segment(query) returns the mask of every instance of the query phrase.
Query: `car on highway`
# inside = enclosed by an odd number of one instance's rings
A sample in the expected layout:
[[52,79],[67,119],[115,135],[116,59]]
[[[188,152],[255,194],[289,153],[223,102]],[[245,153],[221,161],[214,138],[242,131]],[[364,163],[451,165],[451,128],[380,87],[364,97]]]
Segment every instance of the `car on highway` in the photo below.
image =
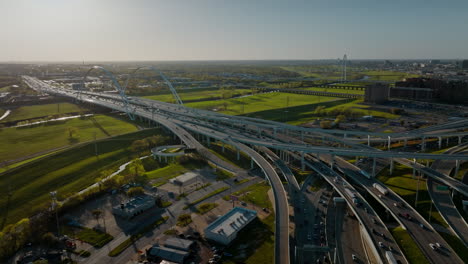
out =
[[430,246],[432,250],[437,250],[437,248],[435,244],[431,243],[429,243],[429,247]]
[[352,254],[352,259],[353,261],[357,261],[358,259],[356,255]]
[[385,246],[382,242],[378,242],[380,248],[384,248]]

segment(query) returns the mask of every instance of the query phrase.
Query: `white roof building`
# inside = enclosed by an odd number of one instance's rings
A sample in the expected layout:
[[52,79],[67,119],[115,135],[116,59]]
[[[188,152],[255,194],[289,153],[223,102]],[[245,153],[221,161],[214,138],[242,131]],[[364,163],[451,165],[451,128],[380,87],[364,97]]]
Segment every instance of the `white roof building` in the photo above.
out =
[[171,183],[175,185],[182,186],[183,186],[189,185],[196,182],[200,176],[196,173],[191,172],[187,172],[170,180]]
[[228,245],[237,237],[237,233],[240,231],[253,220],[257,217],[257,212],[249,209],[238,207],[236,207],[224,215],[220,217],[212,223],[206,227],[205,232],[205,237],[209,239],[224,245]]

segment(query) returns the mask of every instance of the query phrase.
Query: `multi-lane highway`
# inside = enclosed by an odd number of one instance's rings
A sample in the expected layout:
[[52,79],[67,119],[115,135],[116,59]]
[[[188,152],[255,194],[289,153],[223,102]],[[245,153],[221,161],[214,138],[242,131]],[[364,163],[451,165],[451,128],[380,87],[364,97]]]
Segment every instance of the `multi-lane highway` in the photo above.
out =
[[[427,178],[427,188],[430,196],[435,206],[443,218],[448,224],[453,231],[461,240],[468,248],[468,225],[454,204],[451,196],[451,192],[446,186],[435,181],[431,178]],[[431,167],[435,170],[447,175],[450,175],[451,170],[456,166],[456,163],[451,161],[444,161],[440,160],[433,163]],[[446,153],[461,152],[468,154],[468,152],[463,151],[468,148],[468,144],[464,144],[452,148],[446,151]]]
[[[455,252],[423,217],[403,199],[383,184],[374,178],[367,178],[361,173],[361,169],[346,161],[340,158],[335,158],[336,165],[344,174],[352,179],[361,186],[387,209],[408,232],[417,244],[426,257],[433,263],[464,263],[454,252]],[[430,248],[429,243],[442,243],[447,251],[436,251]],[[372,185],[378,184],[388,192],[386,196]],[[321,159],[331,162],[331,158],[325,156]]]
[[348,205],[362,225],[364,232],[364,239],[368,239],[373,254],[378,256],[382,262],[386,257],[386,251],[391,251],[395,258],[402,263],[407,263],[407,262],[400,248],[383,222],[363,197],[356,191],[352,185],[339,175],[314,157],[308,156],[307,157],[306,165],[321,175],[346,201]]
[[[296,158],[315,170],[331,184],[346,200],[363,227],[371,242],[371,247],[381,259],[385,259],[385,251],[389,250],[391,245],[397,259],[402,262],[406,262],[400,250],[383,223],[359,194],[354,189],[355,195],[361,200],[359,207],[344,189],[353,190],[352,186],[343,179],[338,183],[334,181],[340,177],[319,161],[310,156],[304,162],[304,155],[311,153],[332,155],[377,157],[388,158],[392,157],[400,163],[407,163],[428,175],[444,182],[466,195],[468,190],[466,185],[454,180],[448,176],[407,160],[406,158],[423,159],[468,160],[467,155],[455,154],[434,154],[410,152],[381,151],[367,147],[355,147],[354,143],[342,148],[312,145],[305,142],[304,137],[325,131],[317,129],[301,128],[276,122],[244,117],[235,117],[207,111],[197,110],[181,106],[144,99],[124,98],[113,95],[85,92],[77,94],[73,91],[51,87],[47,84],[32,77],[24,76],[25,82],[32,87],[43,92],[70,97],[88,103],[94,104],[129,113],[129,116],[138,116],[162,124],[179,137],[190,148],[195,148],[203,155],[213,162],[229,170],[229,164],[221,160],[207,150],[192,136],[191,132],[221,141],[231,145],[250,156],[253,160],[264,172],[272,187],[275,200],[276,227],[275,263],[289,263],[289,223],[288,202],[285,190],[278,175],[269,162],[246,144],[285,151],[292,151],[297,153]],[[438,133],[430,129],[431,136],[450,137],[457,137],[461,138],[468,133],[457,131],[462,123],[457,123],[438,127],[450,132]],[[429,258],[458,264],[459,260],[454,253],[448,254],[447,258],[442,258],[428,253]],[[274,138],[281,133],[289,137],[301,138],[298,141],[279,141]],[[420,138],[425,136],[425,131],[412,134],[403,134],[398,136],[408,138]],[[343,142],[334,136],[322,137],[322,142],[327,139],[331,142]],[[346,131],[330,131],[330,134],[340,134],[345,137],[349,135]],[[372,133],[353,132],[349,134],[358,137]],[[267,132],[274,137],[268,137],[262,136]],[[298,185],[292,180],[288,180],[293,185]],[[370,226],[374,226],[373,230],[369,230]],[[431,227],[426,232],[432,232]],[[372,135],[380,137],[383,135]]]

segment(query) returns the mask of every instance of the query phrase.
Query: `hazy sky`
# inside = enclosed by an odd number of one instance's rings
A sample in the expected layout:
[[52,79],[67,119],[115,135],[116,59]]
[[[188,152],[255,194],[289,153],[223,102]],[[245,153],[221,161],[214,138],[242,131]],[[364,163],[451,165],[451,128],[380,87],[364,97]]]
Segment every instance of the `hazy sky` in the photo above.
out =
[[235,0],[231,1],[213,0],[152,0],[0,0],[0,61],[143,60],[301,59],[339,58],[346,52],[351,59],[386,58],[392,59],[427,58],[468,58],[468,0],[453,1],[411,0],[373,0],[313,1]]

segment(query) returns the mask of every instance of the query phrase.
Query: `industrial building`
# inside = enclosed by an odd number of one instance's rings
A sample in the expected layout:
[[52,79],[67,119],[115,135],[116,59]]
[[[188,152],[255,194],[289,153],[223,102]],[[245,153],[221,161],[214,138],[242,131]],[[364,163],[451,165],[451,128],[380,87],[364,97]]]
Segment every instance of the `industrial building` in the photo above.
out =
[[196,173],[191,172],[187,172],[187,173],[181,175],[170,180],[171,183],[178,186],[186,186],[194,183],[198,181],[200,176]]
[[373,84],[368,86],[365,91],[365,102],[377,104],[383,103],[387,101],[388,101],[389,93],[389,88],[388,84],[380,83],[375,83]]
[[170,248],[176,249],[178,250],[189,251],[191,250],[195,243],[194,241],[186,239],[183,239],[175,237],[170,237],[172,238],[167,239],[164,244],[165,247]]
[[390,97],[395,98],[430,101],[439,101],[449,103],[464,103],[468,102],[468,82],[462,81],[447,81],[438,79],[426,78],[408,78],[403,81],[395,83],[395,88],[391,88]]
[[148,250],[147,251],[147,256],[149,260],[164,260],[177,263],[184,263],[185,259],[191,254],[189,252],[166,247],[157,245],[155,245]]
[[139,196],[131,200],[126,203],[123,203],[118,206],[113,207],[112,211],[113,213],[114,214],[128,219],[133,217],[145,211],[154,206],[155,206],[155,201],[154,197],[150,196]]
[[239,207],[235,207],[227,213],[217,219],[212,223],[205,228],[205,235],[206,239],[212,240],[221,244],[226,245],[230,244],[237,236],[238,232],[239,232],[252,221],[256,218],[258,212],[248,209]]

